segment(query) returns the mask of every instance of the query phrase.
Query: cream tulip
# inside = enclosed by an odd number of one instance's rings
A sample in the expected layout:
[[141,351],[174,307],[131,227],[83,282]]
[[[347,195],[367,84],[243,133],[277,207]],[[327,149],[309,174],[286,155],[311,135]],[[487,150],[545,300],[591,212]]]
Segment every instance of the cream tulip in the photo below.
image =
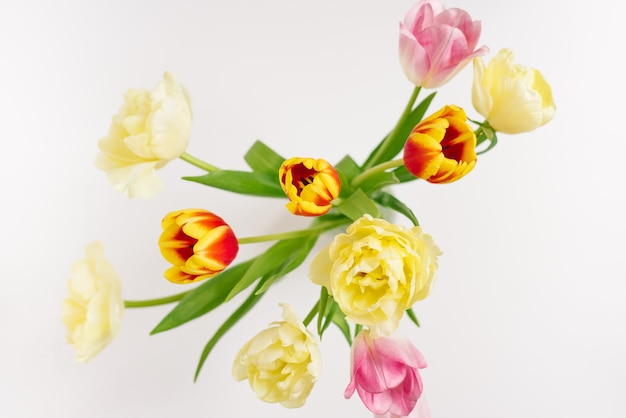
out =
[[119,331],[124,309],[124,303],[121,293],[121,282],[116,272],[105,258],[102,244],[96,240],[86,247],[86,258],[75,263],[68,283],[69,295],[62,303],[62,320],[67,328],[67,340],[73,347],[76,353],[76,361],[80,363],[85,362],[91,359],[110,343]]
[[166,72],[163,78],[153,91],[138,89],[129,90],[124,97],[125,102],[113,118],[108,134],[97,142],[100,150],[95,163],[96,167],[106,172],[109,183],[117,190],[132,198],[136,197],[151,198],[162,189],[162,183],[155,171],[165,166],[168,162],[181,156],[186,150],[190,138],[192,115],[190,100],[185,90],[175,79],[172,74]]
[[238,381],[248,379],[250,385],[259,399],[269,403],[279,403],[287,408],[297,408],[303,406],[307,398],[321,374],[321,355],[317,340],[297,317],[292,308],[287,304],[280,304],[283,308],[283,321],[275,322],[268,328],[260,332],[256,335],[243,346],[236,356],[232,370],[233,377]]
[[484,117],[494,130],[509,134],[513,134],[531,131],[549,122],[555,114],[555,105],[552,94],[551,88],[540,72],[535,69],[515,65],[513,52],[507,49],[502,49],[491,61],[486,68],[481,58],[475,58],[473,62],[474,68],[474,78],[472,96],[474,108]]

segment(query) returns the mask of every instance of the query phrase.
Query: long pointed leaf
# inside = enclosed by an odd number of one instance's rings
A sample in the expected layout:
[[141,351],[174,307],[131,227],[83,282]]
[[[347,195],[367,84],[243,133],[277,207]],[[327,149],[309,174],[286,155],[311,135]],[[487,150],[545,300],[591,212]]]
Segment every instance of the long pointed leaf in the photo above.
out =
[[360,167],[356,163],[351,157],[347,155],[340,162],[335,165],[335,170],[336,170],[341,182],[341,186],[340,197],[345,198],[351,195],[354,190],[351,184],[352,179],[358,175],[361,171]]
[[365,214],[369,214],[375,218],[380,217],[380,211],[376,205],[361,189],[357,189],[351,196],[343,201],[341,205],[337,206],[336,210],[354,221]]
[[227,170],[219,170],[201,176],[189,177],[183,177],[184,180],[192,181],[216,188],[240,194],[252,195],[268,197],[286,197],[278,181],[278,174],[274,177],[262,173]]
[[207,313],[223,303],[231,289],[244,274],[251,265],[254,259],[253,259],[229,268],[215,277],[209,279],[182,298],[178,303],[161,321],[151,332],[151,335],[171,329],[181,325]]
[[359,188],[361,188],[367,195],[374,191],[379,190],[387,186],[389,186],[400,183],[394,172],[382,172],[371,176],[365,181],[359,184]]
[[330,298],[329,299],[331,302],[328,306],[325,319],[323,324],[321,328],[320,339],[321,340],[323,334],[331,323],[332,323],[332,319],[336,310],[338,309],[338,305],[334,302],[334,299]]
[[420,324],[412,308],[409,308],[406,312],[409,317],[414,324],[418,327],[420,327]]
[[317,323],[317,332],[320,340],[323,332],[322,327],[324,318],[326,314],[326,308],[329,297],[326,287],[321,286],[321,288],[318,306]]
[[433,92],[419,103],[411,112],[402,125],[397,127],[397,131],[393,132],[393,137],[389,139],[391,141],[384,152],[378,155],[378,150],[384,141],[388,141],[386,136],[381,142],[372,152],[368,157],[363,166],[366,167],[372,167],[383,162],[393,159],[402,149],[410,133],[413,129],[422,119],[437,92]]
[[212,350],[219,341],[243,316],[245,316],[260,299],[263,294],[257,294],[257,289],[263,285],[263,281],[260,281],[257,287],[241,305],[227,319],[220,327],[205,346],[201,355],[194,377],[194,381],[196,381],[204,363]]
[[274,178],[278,178],[279,172],[279,168],[285,159],[261,141],[257,140],[247,152],[244,156],[244,159],[247,163],[255,172],[262,173]]
[[277,242],[262,254],[258,256],[254,262],[247,270],[242,278],[234,286],[226,298],[226,302],[231,299],[240,292],[249,286],[258,278],[266,275],[281,266],[285,259],[286,255],[292,253],[301,247],[309,238],[309,236],[295,238],[282,240]]
[[415,226],[419,226],[419,223],[411,208],[401,201],[394,196],[386,192],[382,192],[376,197],[376,201],[383,206],[388,207],[402,214],[408,218]]
[[317,241],[318,236],[310,236],[296,251],[287,255],[283,264],[268,276],[263,285],[257,292],[259,294],[264,292],[271,287],[272,284],[282,277],[283,277],[301,265],[306,258]]
[[352,340],[350,326],[347,321],[343,312],[339,309],[335,309],[333,313],[332,319],[333,323],[337,326],[346,339],[350,347],[352,344]]

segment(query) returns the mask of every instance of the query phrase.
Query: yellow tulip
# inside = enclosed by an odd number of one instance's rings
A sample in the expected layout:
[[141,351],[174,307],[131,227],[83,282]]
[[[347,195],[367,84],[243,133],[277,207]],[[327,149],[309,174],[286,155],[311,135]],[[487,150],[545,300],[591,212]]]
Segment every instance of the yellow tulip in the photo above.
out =
[[178,83],[171,73],[166,72],[154,90],[131,89],[124,96],[124,103],[113,118],[108,134],[99,140],[98,144],[100,151],[95,162],[96,167],[106,172],[108,181],[115,189],[132,198],[136,197],[149,198],[154,196],[162,189],[162,183],[155,171],[165,166],[168,162],[181,156],[185,151],[190,139],[192,116],[190,100],[184,87]]
[[491,61],[486,68],[481,58],[474,58],[474,77],[472,97],[474,107],[496,131],[513,134],[531,131],[549,122],[553,117],[556,109],[552,94],[551,88],[540,72],[535,69],[515,65],[513,52],[507,49],[502,49]]
[[283,321],[273,322],[270,327],[260,332],[251,339],[240,349],[234,361],[232,371],[233,377],[238,381],[248,379],[250,385],[260,399],[269,403],[278,403],[288,408],[297,408],[303,406],[307,398],[321,374],[321,355],[317,340],[297,317],[292,308],[287,304],[280,304],[283,308]]
[[103,246],[100,242],[94,241],[86,247],[86,258],[73,264],[71,275],[68,284],[69,296],[62,302],[62,320],[67,328],[67,340],[73,347],[76,353],[76,361],[80,363],[86,362],[92,358],[111,342],[119,331],[124,310],[124,304],[121,291],[122,285],[118,275],[105,257]]
[[391,335],[396,329],[406,310],[412,307],[414,303],[427,297],[430,292],[438,265],[438,257],[441,253],[430,235],[423,233],[419,226],[408,228],[364,215],[348,227],[345,233],[337,234],[329,246],[321,250],[310,265],[309,277],[313,283],[325,286],[347,318],[355,323],[369,327],[374,338]]

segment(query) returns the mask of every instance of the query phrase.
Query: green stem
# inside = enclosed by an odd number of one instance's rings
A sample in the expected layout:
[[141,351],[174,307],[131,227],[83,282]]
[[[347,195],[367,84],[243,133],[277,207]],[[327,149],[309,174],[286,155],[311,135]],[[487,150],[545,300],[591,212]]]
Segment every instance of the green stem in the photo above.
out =
[[364,171],[380,163],[379,160],[393,142],[399,131],[410,114],[421,89],[421,86],[415,87],[409,100],[404,110],[395,126],[388,136],[383,141],[380,147],[377,148],[372,157],[363,167]]
[[348,219],[340,219],[335,221],[331,221],[317,226],[312,226],[306,229],[292,231],[280,233],[263,235],[250,237],[238,238],[238,244],[245,244],[265,242],[270,241],[281,240],[313,235],[314,234],[319,234],[323,232],[345,224],[347,223]]
[[185,152],[179,157],[183,160],[195,166],[208,172],[220,171],[218,170],[220,169],[195,157]]
[[318,312],[319,308],[319,300],[318,300],[307,315],[303,321],[303,325],[304,324],[306,328]]
[[165,297],[153,299],[145,300],[133,301],[125,300],[123,305],[127,308],[135,308],[148,307],[162,305],[171,303],[176,302],[180,300],[187,294],[192,291],[190,290],[181,293]]
[[358,175],[352,179],[351,184],[354,188],[356,188],[370,177],[374,175],[385,171],[389,169],[396,168],[402,166],[404,163],[403,159],[398,159],[396,160],[391,160],[377,165],[366,170]]
[[[496,145],[498,141],[496,132],[490,125],[487,120],[481,123],[476,121],[470,120],[479,126],[474,132],[476,136],[476,154],[480,155],[485,153],[492,149]],[[482,144],[485,140],[489,142],[488,146],[479,151],[478,150]]]

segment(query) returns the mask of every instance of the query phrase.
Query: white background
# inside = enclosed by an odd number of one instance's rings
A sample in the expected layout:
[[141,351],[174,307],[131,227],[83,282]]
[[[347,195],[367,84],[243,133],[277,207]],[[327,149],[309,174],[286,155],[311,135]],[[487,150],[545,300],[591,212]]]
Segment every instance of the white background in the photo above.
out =
[[[296,228],[307,223],[288,214],[279,200],[249,198],[181,181],[180,176],[200,174],[199,170],[178,159],[160,171],[166,190],[153,200],[130,200],[113,190],[93,165],[97,139],[104,135],[128,87],[152,88],[168,69],[187,87],[193,99],[194,121],[190,153],[221,167],[244,170],[243,154],[255,139],[262,139],[285,156],[317,156],[336,162],[348,152],[359,162],[396,121],[413,88],[402,74],[397,57],[397,26],[412,1],[335,0],[231,1],[2,1],[0,5],[0,89],[2,218],[0,317],[0,417],[368,417],[357,396],[346,402],[341,394],[348,381],[348,347],[334,328],[323,339],[324,374],[303,409],[291,410],[258,401],[245,382],[234,382],[229,372],[234,353],[249,337],[280,316],[279,301],[290,302],[303,317],[318,295],[302,268],[272,289],[259,306],[228,335],[209,358],[197,383],[192,383],[195,366],[205,342],[234,307],[229,305],[175,330],[155,336],[147,335],[170,307],[126,311],[121,332],[103,352],[86,365],[76,365],[59,316],[71,264],[84,256],[84,245],[97,238],[104,243],[106,255],[123,279],[126,299],[159,297],[184,290],[161,277],[166,267],[156,247],[162,216],[174,209],[203,206],[225,217],[240,237]],[[482,43],[492,48],[488,60],[503,46],[514,49],[519,63],[539,68],[552,85],[558,108],[555,120],[533,133],[501,137],[498,147],[480,158],[474,172],[451,186],[414,182],[393,190],[414,209],[422,225],[444,251],[433,294],[414,308],[422,323],[420,330],[405,320],[400,328],[424,354],[430,366],[421,373],[434,418],[485,417],[622,417],[626,415],[626,304],[624,156],[623,101],[623,23],[616,2],[455,0],[445,4],[464,8],[483,23]],[[476,119],[470,97],[472,70],[468,67],[439,92],[431,111],[449,102],[461,105]],[[240,251],[242,260],[263,248],[257,245]]]

